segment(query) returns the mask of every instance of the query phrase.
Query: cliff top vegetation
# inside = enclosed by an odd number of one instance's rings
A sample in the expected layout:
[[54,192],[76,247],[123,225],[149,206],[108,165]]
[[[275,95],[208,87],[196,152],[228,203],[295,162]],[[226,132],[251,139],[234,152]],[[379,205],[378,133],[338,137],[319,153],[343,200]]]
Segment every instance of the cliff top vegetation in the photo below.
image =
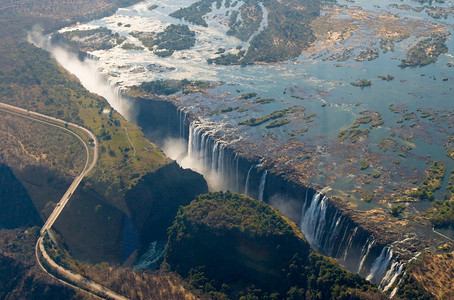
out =
[[183,276],[194,287],[204,291],[211,297],[215,299],[338,299],[345,297],[347,299],[379,299],[383,297],[374,286],[359,276],[342,270],[334,261],[313,252],[301,233],[294,223],[283,217],[281,213],[267,204],[242,195],[227,192],[208,193],[197,197],[190,205],[181,208],[173,224],[169,229],[169,237],[165,258],[171,269]]

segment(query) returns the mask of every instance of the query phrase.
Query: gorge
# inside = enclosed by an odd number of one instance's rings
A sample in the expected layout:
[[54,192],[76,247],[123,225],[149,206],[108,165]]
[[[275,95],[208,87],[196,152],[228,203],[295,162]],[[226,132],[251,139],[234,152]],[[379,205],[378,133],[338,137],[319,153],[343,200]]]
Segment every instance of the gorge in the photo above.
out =
[[[318,49],[313,56],[303,55],[277,65],[256,65],[243,68],[217,66],[201,67],[212,48],[227,44],[232,50],[238,41],[222,36],[222,30],[215,32],[190,25],[197,30],[198,40],[206,42],[208,33],[214,42],[205,48],[203,43],[196,44],[196,48],[169,58],[156,58],[146,50],[122,50],[118,46],[110,52],[101,50],[88,52],[88,59],[77,68],[89,65],[95,78],[87,72],[77,73],[72,64],[60,63],[83,82],[96,83],[96,89],[87,88],[104,96],[115,109],[142,128],[146,136],[182,166],[203,174],[211,190],[228,190],[242,193],[272,205],[297,224],[312,246],[321,253],[335,258],[348,270],[360,274],[394,296],[407,263],[427,249],[432,249],[449,240],[433,232],[429,222],[419,220],[419,214],[428,204],[407,197],[424,181],[426,164],[436,158],[452,169],[453,162],[445,155],[445,137],[453,121],[453,113],[446,104],[446,95],[450,94],[449,78],[453,75],[446,63],[450,56],[441,56],[437,67],[426,67],[424,75],[419,69],[398,70],[393,56],[383,53],[378,59],[373,56],[361,65],[349,49],[332,50],[334,54],[324,52],[326,48]],[[121,94],[140,82],[161,78],[181,79],[185,75],[215,82],[211,89],[162,97],[153,95],[131,98]],[[89,26],[118,26],[121,34],[130,38],[126,28],[116,24],[123,16],[135,26],[138,17],[159,18],[153,14],[172,9],[164,3],[153,12],[145,11],[148,2],[121,12],[111,20],[98,20]],[[350,86],[349,82],[365,77],[373,79],[384,72],[381,64],[391,68],[399,80],[377,81],[364,89]],[[333,16],[344,13],[355,20],[366,15],[375,17],[378,9],[361,2],[370,12],[360,9],[340,13],[337,7]],[[257,120],[271,119],[275,113],[284,126],[262,128]],[[405,205],[405,218],[391,217],[387,210],[401,203]],[[441,32],[440,23],[419,22],[418,26]],[[406,49],[397,42],[404,36],[392,41],[399,45],[393,55],[402,58]],[[446,175],[437,197],[441,197],[447,185]],[[158,27],[174,20],[166,16]],[[424,102],[426,95],[434,96],[432,103]],[[343,32],[346,39],[353,32]],[[226,12],[213,10],[218,16]],[[141,59],[130,61],[135,55]],[[336,39],[333,34],[326,39]],[[101,66],[101,76],[96,69]]]

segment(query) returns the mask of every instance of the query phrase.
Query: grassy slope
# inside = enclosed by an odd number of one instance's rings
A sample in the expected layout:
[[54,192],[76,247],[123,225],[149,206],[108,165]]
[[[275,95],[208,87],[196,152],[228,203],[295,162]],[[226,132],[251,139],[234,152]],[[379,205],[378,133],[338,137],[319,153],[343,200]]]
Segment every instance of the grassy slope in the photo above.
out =
[[441,246],[435,251],[429,251],[423,254],[410,264],[404,277],[404,281],[398,291],[397,296],[406,299],[452,299],[454,296],[454,251],[449,251],[450,245],[446,244]]
[[[108,14],[114,11],[117,4],[126,4],[139,1],[90,1],[86,0],[78,1],[67,0],[57,2],[42,0],[38,1],[26,1],[19,6],[6,1],[0,1],[0,89],[0,101],[39,112],[85,126],[97,135],[99,142],[99,157],[97,166],[82,184],[82,190],[75,194],[69,206],[63,213],[64,218],[55,224],[66,239],[67,243],[79,250],[80,257],[87,258],[95,256],[97,262],[106,254],[108,259],[119,260],[121,250],[118,246],[122,237],[122,228],[125,217],[131,213],[123,196],[145,175],[156,171],[163,167],[172,165],[172,161],[165,156],[162,151],[146,139],[138,127],[128,122],[116,112],[105,114],[102,110],[111,108],[104,99],[85,90],[74,76],[66,72],[52,59],[48,53],[26,42],[26,31],[31,29],[34,24],[41,24],[47,32],[81,19]],[[6,161],[20,178],[29,180],[29,184],[26,188],[41,213],[48,214],[66,189],[77,170],[77,165],[69,171],[64,163],[67,159],[65,151],[54,153],[52,161],[26,164],[21,163],[20,145],[16,143],[16,159]],[[31,153],[50,153],[54,144],[58,145],[53,134],[43,127],[35,136],[22,137],[19,130],[7,132],[21,137]],[[32,146],[40,136],[43,140],[38,147]],[[45,185],[50,181],[55,180],[56,185]],[[86,249],[90,245],[97,245],[92,249]],[[22,124],[19,128],[34,124]],[[198,182],[203,178],[192,179]],[[100,236],[104,240],[98,243]]]

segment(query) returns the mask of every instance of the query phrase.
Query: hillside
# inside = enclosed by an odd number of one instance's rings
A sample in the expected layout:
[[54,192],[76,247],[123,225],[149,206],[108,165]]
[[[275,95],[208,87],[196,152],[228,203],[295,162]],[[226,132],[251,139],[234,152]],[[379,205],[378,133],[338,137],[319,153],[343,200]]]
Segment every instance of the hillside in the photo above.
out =
[[337,299],[343,297],[365,299],[381,299],[376,288],[359,276],[344,271],[332,260],[314,253],[294,223],[282,216],[277,210],[262,202],[237,194],[219,192],[201,195],[189,205],[181,208],[169,232],[169,240],[166,249],[165,259],[170,267],[185,278],[196,287],[210,293],[213,298],[238,298],[243,295],[247,298],[256,297],[260,299],[279,299],[287,296],[291,299],[300,299],[304,297],[318,299]]
[[[187,204],[199,191],[206,192],[207,187],[203,177],[191,171],[185,171],[176,165],[158,148],[144,137],[140,129],[127,121],[109,106],[106,100],[85,90],[76,78],[62,69],[47,52],[26,42],[26,31],[39,23],[45,31],[51,31],[78,20],[110,14],[120,5],[130,5],[135,1],[60,1],[54,4],[43,0],[17,3],[8,1],[0,2],[0,28],[2,34],[0,46],[0,101],[6,103],[35,111],[84,126],[96,134],[99,142],[99,153],[98,164],[73,197],[55,226],[62,235],[71,252],[76,258],[98,262],[107,260],[118,263],[127,258],[122,250],[123,240],[127,240],[124,229],[128,220],[132,220],[134,230],[141,234],[139,243],[132,246],[148,248],[149,234],[152,230],[145,221],[154,218],[144,213],[156,214],[156,209],[163,205],[151,200],[157,194],[160,201],[169,202],[169,225],[180,204]],[[2,113],[0,126],[5,129],[0,132],[1,138],[8,141],[7,147],[1,149],[3,163],[11,169],[17,179],[22,183],[42,218],[46,218],[81,167],[85,159],[80,143],[72,137],[54,128]],[[155,184],[145,178],[152,178],[159,174],[159,183]],[[165,229],[153,229],[161,236]],[[155,206],[143,204],[153,202]],[[182,192],[176,197],[177,189]],[[136,185],[141,192],[135,191]],[[135,216],[140,213],[140,219]]]
[[42,276],[43,273],[37,264],[34,254],[34,248],[39,232],[39,227],[35,227],[27,229],[0,230],[0,299],[92,299],[85,294],[77,293],[72,289],[60,283],[48,276]]
[[452,299],[454,296],[454,252],[449,250],[452,245],[446,244],[439,247],[434,251],[429,251],[423,254],[410,264],[406,275],[404,276],[402,286],[399,290],[397,296],[407,299],[429,299],[433,298],[438,299]]

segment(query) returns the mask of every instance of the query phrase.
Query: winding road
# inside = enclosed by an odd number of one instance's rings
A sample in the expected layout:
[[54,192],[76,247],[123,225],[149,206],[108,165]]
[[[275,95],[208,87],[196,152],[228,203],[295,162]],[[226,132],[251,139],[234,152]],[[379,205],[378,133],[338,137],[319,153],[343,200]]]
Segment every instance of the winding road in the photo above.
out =
[[[97,162],[98,156],[98,144],[96,136],[89,130],[76,124],[59,119],[23,109],[18,107],[6,104],[0,102],[0,110],[12,114],[35,121],[59,128],[68,132],[73,135],[81,141],[85,148],[87,157],[85,165],[83,170],[74,180],[61,199],[57,204],[53,211],[44,224],[40,231],[40,236],[35,247],[35,255],[38,263],[45,272],[57,280],[77,290],[86,292],[96,298],[105,299],[112,299],[125,300],[128,299],[112,291],[105,287],[59,265],[47,254],[43,241],[45,235],[52,226],[59,216],[84,177],[93,169]],[[83,131],[87,136],[93,140],[93,145],[88,145],[81,136],[66,127],[71,127],[75,129]],[[59,275],[59,278],[50,273],[42,264],[40,258],[40,254],[50,268]],[[93,147],[93,156],[90,164],[90,147]]]

